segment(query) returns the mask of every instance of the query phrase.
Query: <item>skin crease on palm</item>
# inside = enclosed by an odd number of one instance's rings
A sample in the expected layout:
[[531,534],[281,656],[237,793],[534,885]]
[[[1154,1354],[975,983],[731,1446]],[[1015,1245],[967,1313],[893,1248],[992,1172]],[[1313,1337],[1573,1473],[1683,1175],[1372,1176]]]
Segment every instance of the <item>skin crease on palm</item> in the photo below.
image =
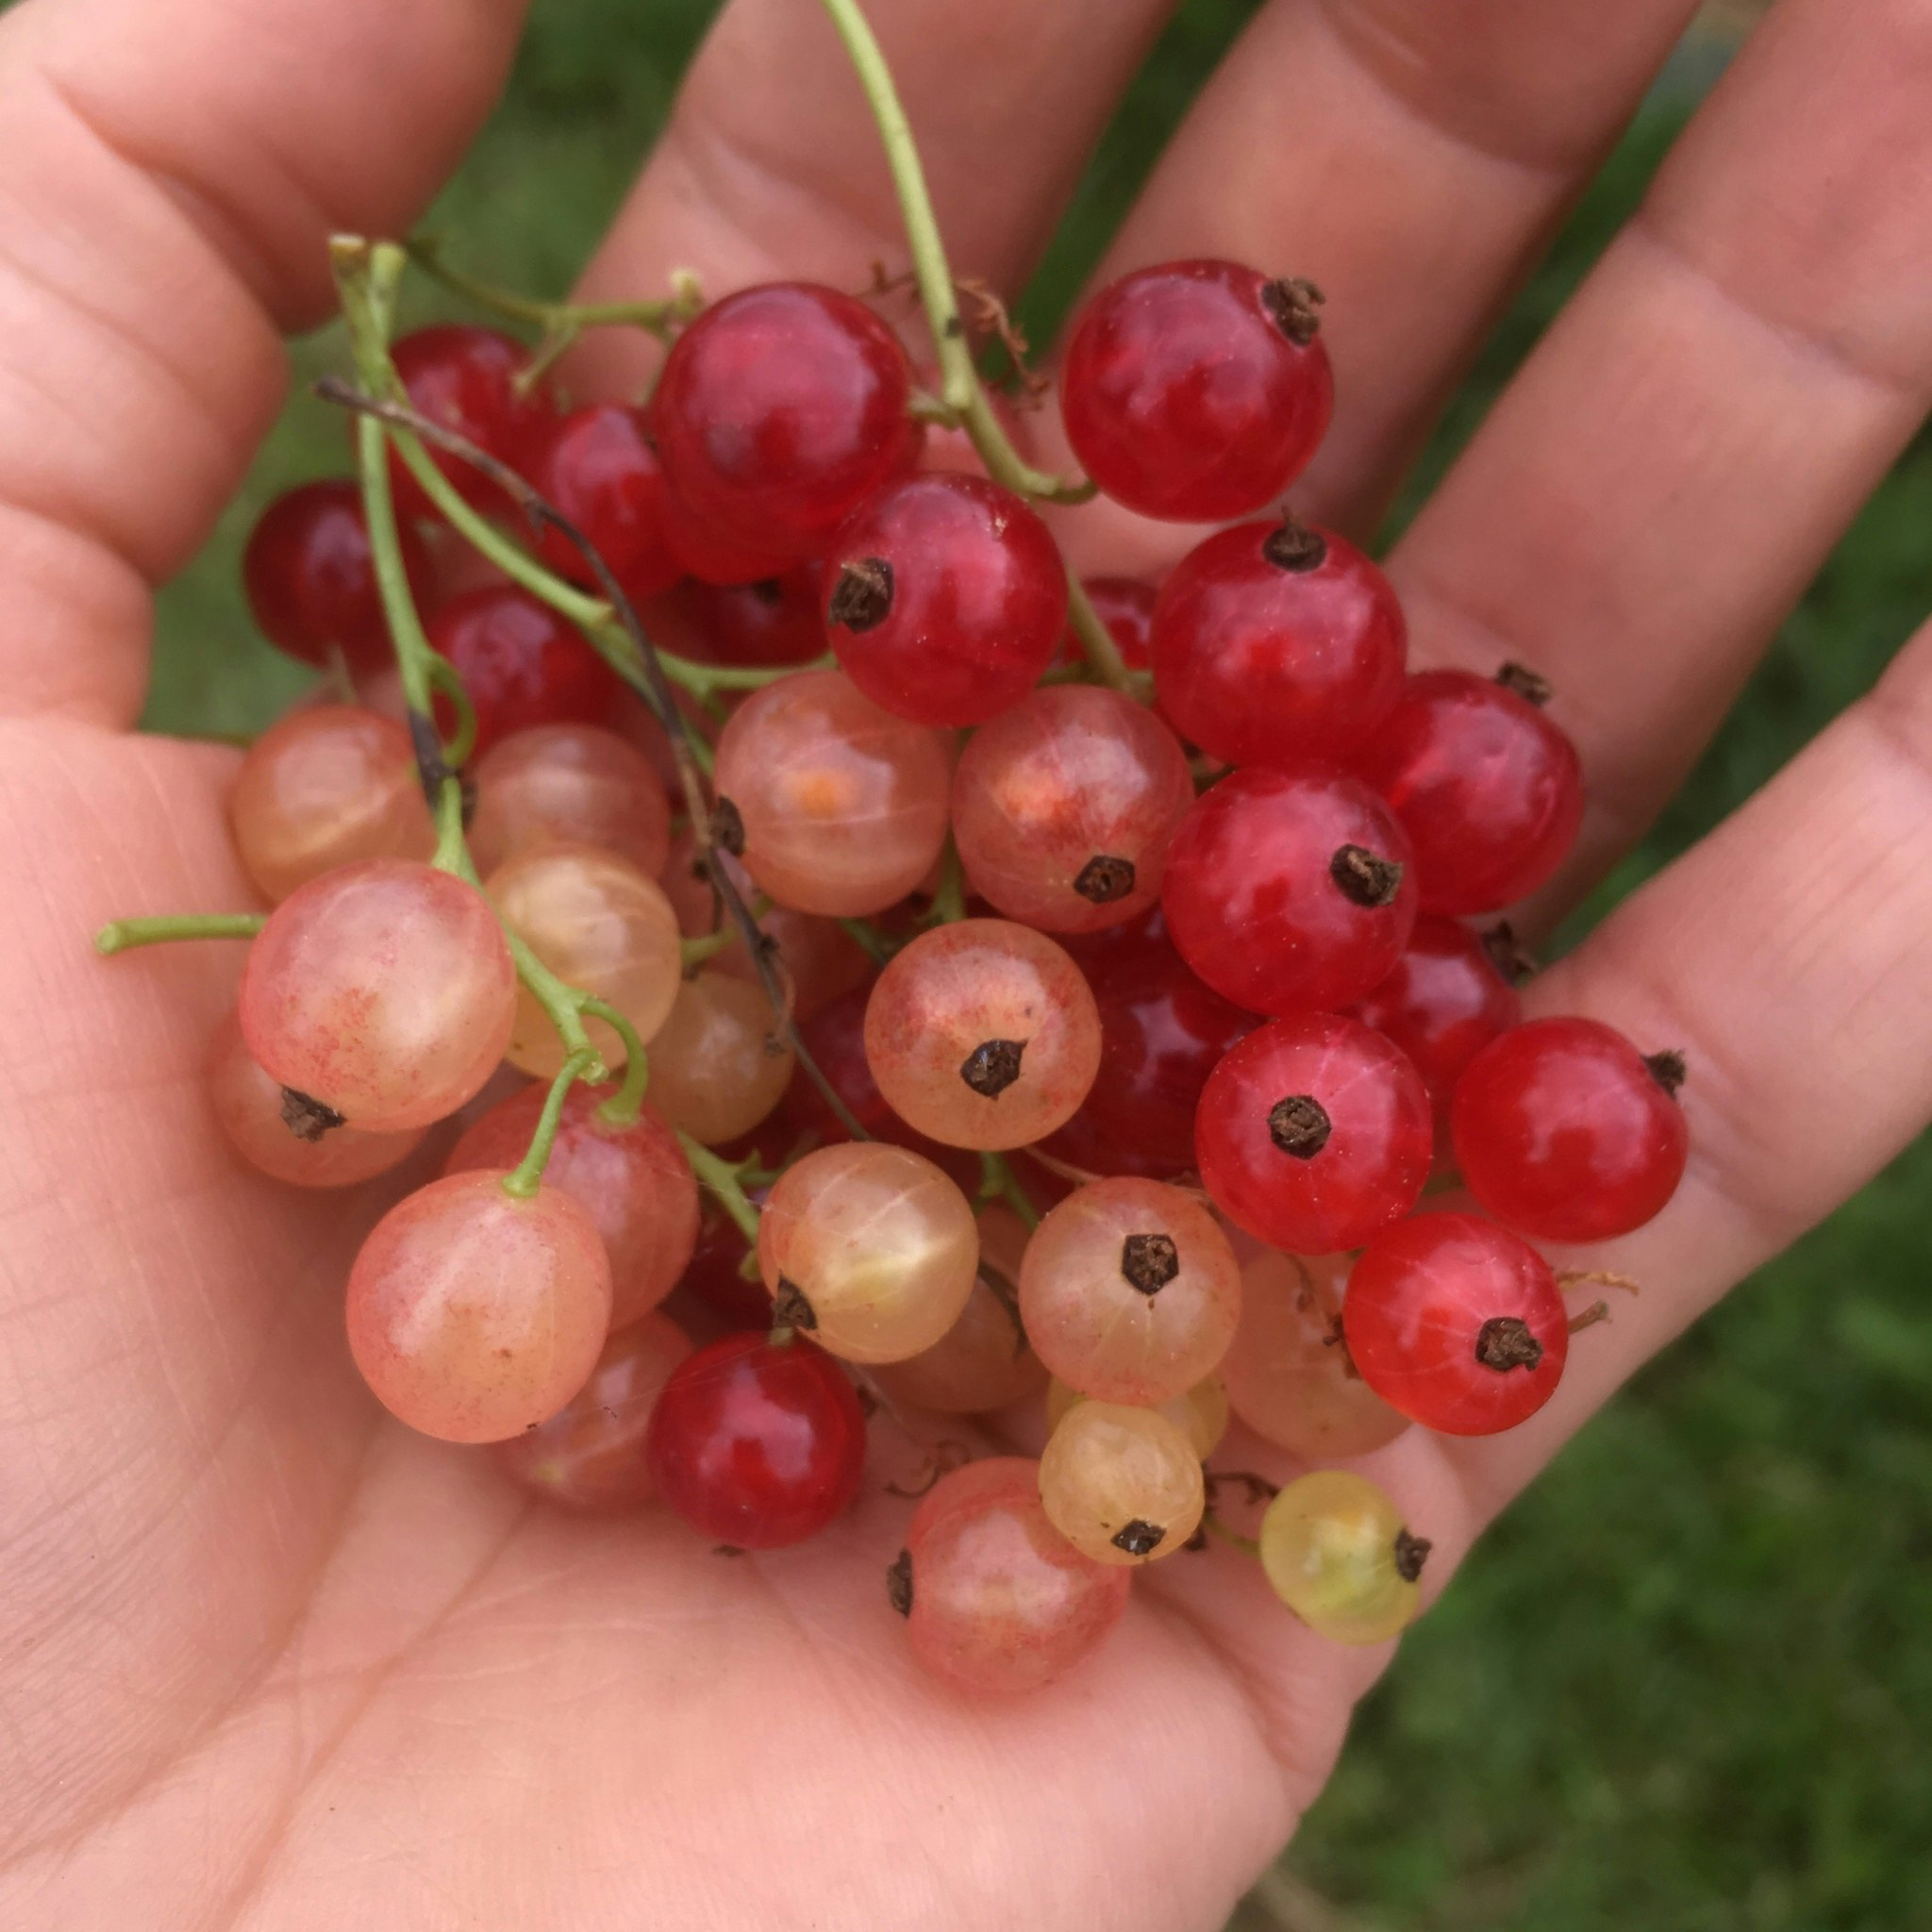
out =
[[[1143,1574],[1126,1622],[1090,1668],[1028,1702],[970,1702],[916,1674],[880,1581],[910,1507],[874,1488],[832,1533],[802,1550],[725,1561],[663,1518],[589,1527],[522,1502],[478,1457],[426,1442],[378,1417],[341,1336],[341,1283],[382,1191],[316,1201],[240,1171],[219,1141],[198,1070],[239,965],[230,946],[93,959],[87,935],[108,917],[249,904],[223,827],[230,753],[131,735],[146,675],[151,591],[199,545],[282,398],[280,335],[326,312],[325,234],[405,230],[488,110],[520,30],[512,0],[25,0],[0,20],[0,528],[8,593],[0,663],[0,1924],[66,1928],[852,1927],[1211,1932],[1317,1791],[1386,1653],[1338,1650],[1296,1626],[1244,1558],[1220,1548]],[[1613,247],[1392,558],[1421,662],[1531,661],[1555,680],[1595,800],[1571,896],[1664,800],[1795,595],[1924,413],[1932,373],[1932,0],[1778,0]],[[1531,1009],[1583,1011],[1690,1055],[1694,1159],[1679,1199],[1646,1231],[1588,1258],[1641,1277],[1647,1291],[1579,1342],[1558,1397],[1527,1425],[1488,1441],[1399,1441],[1363,1462],[1434,1543],[1432,1595],[1494,1513],[1643,1359],[1884,1163],[1932,1113],[1932,636],[1920,635],[1879,685],[1755,800],[1529,991]],[[1361,533],[1484,329],[1685,25],[1682,0],[1269,0],[1158,167],[1108,266],[1216,253],[1311,275],[1325,287],[1341,409],[1298,507]],[[715,291],[780,273],[856,286],[902,251],[875,142],[820,8],[805,0],[731,0],[588,284],[643,292],[690,263]],[[874,0],[960,270],[1018,283],[1164,9],[1159,0]],[[1130,561],[1154,539],[1097,516],[1087,527]],[[1221,1459],[1280,1468],[1239,1440]]]

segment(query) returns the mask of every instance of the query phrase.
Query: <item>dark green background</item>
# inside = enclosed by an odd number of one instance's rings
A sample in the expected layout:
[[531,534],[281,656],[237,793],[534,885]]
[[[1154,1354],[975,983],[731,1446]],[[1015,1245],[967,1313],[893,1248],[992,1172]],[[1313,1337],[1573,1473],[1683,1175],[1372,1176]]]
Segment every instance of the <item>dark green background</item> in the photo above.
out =
[[[1932,1200],[1932,1148],[1923,1140],[1887,1175],[1749,1286],[1615,1403],[1483,1547],[1364,1711],[1335,1783],[1308,1820],[1289,1862],[1295,1879],[1246,1910],[1243,1926],[1453,1928],[1453,1932],[1720,1932],[1932,1926],[1932,1327],[1924,1307]],[[509,95],[434,222],[474,266],[523,289],[559,292],[614,207],[712,8],[703,0],[540,0]],[[1874,677],[1924,611],[1932,523],[1932,439],[1922,437],[1823,572],[1689,788],[1611,887],[1625,891],[1739,803]],[[292,477],[343,467],[341,429],[317,404],[295,402],[205,558],[164,595],[151,723],[163,729],[249,731],[304,683],[252,637],[233,584],[238,547],[260,502]],[[1248,0],[1191,0],[1164,40],[1100,151],[1026,308],[1042,341],[1179,111],[1252,7]],[[1634,202],[1720,57],[1708,43],[1681,57],[1482,360],[1424,467],[1439,471]],[[328,331],[300,349],[304,369],[337,359]]]

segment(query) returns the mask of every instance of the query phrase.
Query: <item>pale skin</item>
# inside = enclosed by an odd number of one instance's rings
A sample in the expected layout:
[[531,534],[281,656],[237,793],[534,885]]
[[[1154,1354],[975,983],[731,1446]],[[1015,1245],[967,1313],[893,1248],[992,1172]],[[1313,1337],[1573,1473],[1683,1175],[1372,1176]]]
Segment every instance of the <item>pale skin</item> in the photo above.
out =
[[[1140,1577],[1129,1619],[1089,1670],[1027,1703],[964,1702],[915,1674],[881,1586],[909,1506],[878,1493],[805,1551],[727,1561],[663,1520],[588,1529],[518,1499],[483,1462],[386,1423],[358,1384],[341,1336],[340,1283],[377,1198],[313,1201],[240,1172],[220,1143],[198,1078],[240,953],[212,943],[96,961],[86,936],[108,917],[248,905],[222,820],[231,753],[131,735],[147,672],[151,591],[200,544],[284,393],[281,333],[325,313],[327,232],[405,230],[486,112],[520,28],[513,0],[28,0],[0,22],[0,1922],[62,1928],[847,1927],[1211,1930],[1314,1797],[1386,1653],[1340,1651],[1294,1625],[1238,1552],[1182,1557]],[[1780,0],[1618,241],[1391,561],[1424,662],[1529,661],[1555,681],[1594,798],[1573,895],[1666,799],[1797,592],[1922,418],[1932,388],[1932,8],[1927,0]],[[1459,1445],[1409,1435],[1365,1462],[1434,1544],[1432,1596],[1488,1522],[1643,1360],[1879,1168],[1932,1112],[1932,632],[1918,636],[1877,686],[1757,798],[1529,991],[1535,1010],[1582,1010],[1689,1055],[1695,1156],[1679,1199],[1649,1230],[1585,1257],[1647,1284],[1578,1344],[1556,1401],[1508,1436]],[[1112,262],[1224,253],[1324,283],[1342,408],[1300,508],[1362,528],[1506,291],[1610,139],[1691,9],[1678,0],[1271,0],[1159,166]],[[587,282],[598,295],[658,293],[679,264],[718,291],[778,273],[860,285],[873,259],[902,260],[886,173],[829,27],[808,0],[734,0]],[[874,0],[959,269],[1015,285],[1164,7],[1141,0]]]

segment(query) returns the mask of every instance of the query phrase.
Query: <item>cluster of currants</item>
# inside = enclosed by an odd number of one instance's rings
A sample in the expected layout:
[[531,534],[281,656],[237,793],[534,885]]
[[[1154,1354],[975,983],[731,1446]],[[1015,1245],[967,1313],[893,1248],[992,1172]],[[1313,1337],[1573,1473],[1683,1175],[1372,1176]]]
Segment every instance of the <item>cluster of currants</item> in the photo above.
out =
[[[1045,1403],[1041,1457],[939,1456],[887,1584],[922,1664],[957,1684],[1008,1690],[1049,1681],[1094,1649],[1124,1611],[1131,1573],[1223,1529],[1204,1464],[1233,1419],[1314,1469],[1273,1496],[1252,1545],[1288,1607],[1341,1641],[1377,1642],[1410,1620],[1427,1544],[1366,1476],[1338,1468],[1415,1425],[1465,1436],[1509,1428],[1550,1399],[1574,1327],[1558,1274],[1531,1242],[1596,1243],[1656,1215],[1683,1171],[1682,1065],[1586,1018],[1522,1020],[1507,941],[1462,923],[1517,903],[1553,877],[1582,814],[1579,763],[1533,673],[1407,672],[1404,613],[1376,565],[1344,537],[1272,510],[1315,454],[1333,407],[1314,288],[1218,261],[1180,261],[1133,274],[1092,298],[1074,329],[1058,384],[1067,441],[1099,491],[1142,516],[1219,526],[1154,584],[1070,580],[1047,525],[990,469],[872,307],[801,282],[747,289],[682,321],[648,401],[559,408],[522,346],[484,327],[436,326],[396,343],[392,371],[411,410],[498,458],[567,519],[669,647],[692,751],[714,775],[705,823],[674,821],[672,741],[570,613],[598,589],[583,550],[550,527],[521,583],[480,571],[453,540],[450,491],[484,520],[509,516],[500,481],[439,450],[440,492],[387,447],[388,475],[302,487],[269,508],[247,549],[246,591],[265,634],[348,681],[347,698],[297,708],[246,753],[232,801],[242,863],[270,902],[211,1065],[214,1109],[243,1158],[285,1182],[339,1187],[402,1166],[435,1124],[472,1109],[441,1167],[377,1223],[347,1283],[348,1340],[375,1394],[412,1428],[493,1450],[511,1477],[575,1508],[665,1504],[719,1544],[771,1549],[823,1530],[862,1486],[868,1416],[975,1415]],[[384,671],[401,598],[421,603],[449,715],[411,717]],[[433,813],[451,738],[465,740],[465,824]],[[720,874],[765,923],[757,941],[720,917]],[[395,505],[387,563],[367,504]],[[503,1063],[538,1081],[492,1099]]]

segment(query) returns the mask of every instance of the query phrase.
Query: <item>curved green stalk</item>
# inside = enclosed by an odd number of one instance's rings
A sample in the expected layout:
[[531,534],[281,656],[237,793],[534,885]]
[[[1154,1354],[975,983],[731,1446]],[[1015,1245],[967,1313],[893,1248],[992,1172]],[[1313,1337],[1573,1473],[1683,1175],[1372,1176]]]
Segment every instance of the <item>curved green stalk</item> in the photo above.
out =
[[93,941],[96,951],[105,957],[152,944],[192,940],[224,939],[250,939],[260,931],[267,918],[263,913],[172,915],[113,921],[99,929]]
[[505,1193],[525,1200],[534,1196],[541,1184],[569,1091],[577,1079],[589,1077],[589,1069],[596,1063],[595,1054],[586,1049],[570,1054],[553,1081],[524,1160],[502,1182]]

